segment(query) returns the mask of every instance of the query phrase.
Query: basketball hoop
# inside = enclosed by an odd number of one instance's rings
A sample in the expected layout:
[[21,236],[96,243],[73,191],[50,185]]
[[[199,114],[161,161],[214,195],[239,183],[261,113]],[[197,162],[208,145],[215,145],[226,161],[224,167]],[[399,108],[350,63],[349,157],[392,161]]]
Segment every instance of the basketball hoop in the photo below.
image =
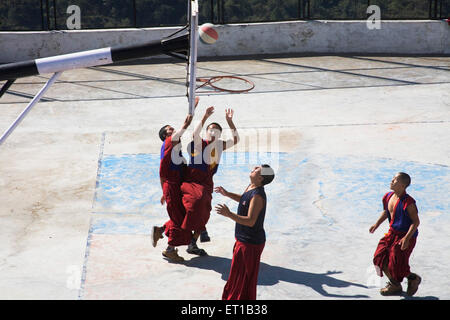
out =
[[[228,75],[222,75],[220,76],[215,76],[208,78],[197,78],[195,81],[203,83],[201,85],[197,86],[196,90],[204,87],[209,86],[214,89],[214,91],[222,92],[237,93],[243,93],[248,92],[254,88],[255,84],[251,81],[247,79],[241,77]],[[221,86],[217,85],[217,81],[218,82],[225,79],[229,81],[223,81]],[[211,92],[209,91],[196,91],[199,93]]]

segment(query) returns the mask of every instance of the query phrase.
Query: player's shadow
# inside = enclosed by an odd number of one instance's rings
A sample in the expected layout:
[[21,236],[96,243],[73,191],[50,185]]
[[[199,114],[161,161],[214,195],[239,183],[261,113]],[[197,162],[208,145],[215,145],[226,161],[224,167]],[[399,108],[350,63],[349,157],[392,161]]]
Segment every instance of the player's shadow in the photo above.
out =
[[403,298],[403,300],[441,300],[438,297],[434,296],[415,296],[411,297],[406,295],[406,293],[402,293],[401,295]]
[[[325,290],[324,286],[339,288],[354,286],[368,289],[367,286],[360,284],[337,279],[330,275],[342,273],[341,271],[329,271],[325,273],[312,273],[290,269],[278,266],[274,266],[261,262],[260,267],[258,281],[258,285],[269,286],[274,285],[282,281],[307,286],[323,296],[327,297],[344,298],[370,298],[366,295],[343,295],[330,293]],[[215,271],[221,274],[222,279],[227,281],[231,264],[231,259],[222,257],[212,256],[205,256],[203,257],[195,257],[190,260],[185,262],[185,266]]]

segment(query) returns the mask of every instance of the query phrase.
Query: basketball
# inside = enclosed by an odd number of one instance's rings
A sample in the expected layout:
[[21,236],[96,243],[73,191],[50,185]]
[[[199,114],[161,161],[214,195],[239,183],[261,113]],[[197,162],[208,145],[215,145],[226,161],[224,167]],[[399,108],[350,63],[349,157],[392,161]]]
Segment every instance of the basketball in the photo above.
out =
[[214,44],[218,39],[218,34],[216,30],[214,29],[214,25],[210,23],[205,23],[199,27],[199,37],[202,43],[207,44]]

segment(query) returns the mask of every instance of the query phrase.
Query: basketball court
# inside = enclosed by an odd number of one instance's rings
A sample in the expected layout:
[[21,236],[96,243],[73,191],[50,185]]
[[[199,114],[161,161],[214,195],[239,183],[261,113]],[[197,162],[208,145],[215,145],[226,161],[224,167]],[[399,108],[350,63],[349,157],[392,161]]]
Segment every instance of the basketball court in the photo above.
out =
[[[268,202],[265,226],[268,239],[262,256],[258,287],[258,299],[405,299],[405,296],[383,297],[378,292],[387,280],[376,277],[372,256],[378,241],[388,229],[386,222],[372,235],[368,231],[382,210],[381,198],[388,189],[391,178],[398,171],[406,171],[413,177],[409,192],[417,201],[421,222],[418,241],[410,260],[412,269],[423,277],[423,281],[414,299],[448,299],[450,247],[448,243],[450,175],[450,59],[440,57],[331,56],[293,57],[256,57],[239,60],[198,62],[197,76],[236,75],[252,81],[256,88],[245,94],[203,93],[193,121],[198,122],[208,105],[215,105],[216,111],[210,120],[219,122],[225,127],[224,108],[235,109],[234,121],[241,136],[241,143],[224,155],[214,183],[234,192],[242,192],[249,182],[248,174],[253,166],[262,162],[269,163],[276,169],[276,179],[266,187]],[[182,264],[169,263],[160,255],[168,240],[162,239],[156,248],[151,246],[150,229],[167,221],[167,212],[159,202],[161,195],[158,173],[160,141],[157,134],[163,124],[181,125],[187,112],[184,62],[164,62],[92,67],[64,72],[40,102],[0,148],[0,178],[2,211],[0,298],[8,299],[220,299],[229,271],[234,241],[234,223],[212,211],[208,226],[211,242],[198,244],[209,253],[206,257],[192,256],[181,246],[179,252],[187,261]],[[34,76],[20,79],[0,100],[0,129],[4,131],[49,77]],[[218,194],[213,194],[213,205],[226,202],[234,212],[238,206]]]
[[[0,66],[1,89],[0,115],[0,188],[1,217],[0,248],[0,299],[48,299],[97,300],[112,299],[219,300],[230,269],[234,240],[234,222],[213,212],[207,226],[211,241],[199,244],[209,255],[201,257],[188,254],[184,245],[178,249],[185,263],[171,263],[160,254],[168,242],[164,237],[154,249],[150,236],[151,227],[168,221],[167,210],[160,202],[162,193],[159,176],[161,142],[157,134],[162,125],[169,124],[179,129],[188,113],[194,113],[193,104],[195,95],[201,97],[191,126],[182,139],[184,147],[189,142],[192,130],[209,105],[215,106],[215,113],[208,120],[223,124],[223,139],[231,137],[225,122],[225,108],[234,108],[234,121],[242,140],[224,153],[214,183],[238,194],[249,185],[249,173],[254,166],[267,163],[275,169],[276,179],[265,188],[268,198],[265,225],[267,240],[262,256],[258,281],[258,299],[293,300],[326,299],[448,299],[450,248],[448,240],[450,201],[450,58],[427,56],[406,57],[339,55],[319,56],[251,56],[197,61],[198,18],[194,0],[191,14],[183,36],[130,47],[112,47]],[[388,229],[387,221],[373,234],[368,233],[382,209],[381,198],[388,191],[391,179],[399,171],[408,172],[413,179],[408,191],[416,200],[421,221],[418,241],[410,260],[412,270],[423,278],[416,296],[383,297],[378,293],[388,279],[376,276],[372,260],[377,243]],[[177,60],[129,60],[164,53],[179,58],[180,50],[184,56]],[[237,204],[215,193],[211,206],[225,202],[235,213]],[[223,76],[223,80],[208,83],[199,90],[195,79],[216,79]],[[217,90],[213,86],[227,87],[229,92]]]

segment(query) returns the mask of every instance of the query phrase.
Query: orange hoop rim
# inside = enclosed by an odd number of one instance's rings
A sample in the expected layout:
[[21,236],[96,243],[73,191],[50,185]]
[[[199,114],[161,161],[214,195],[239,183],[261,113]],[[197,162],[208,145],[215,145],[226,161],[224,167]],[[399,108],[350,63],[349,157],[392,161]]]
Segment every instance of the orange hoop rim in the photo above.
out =
[[[247,92],[251,90],[255,87],[255,84],[251,81],[247,79],[241,77],[228,75],[222,75],[220,76],[215,76],[208,78],[199,78],[195,79],[199,82],[203,82],[204,83],[197,87],[197,89],[201,88],[208,85],[217,91],[235,93],[243,93]],[[225,78],[240,80],[250,85],[250,88],[243,89],[239,90],[235,90],[222,88],[214,84],[215,83]]]

